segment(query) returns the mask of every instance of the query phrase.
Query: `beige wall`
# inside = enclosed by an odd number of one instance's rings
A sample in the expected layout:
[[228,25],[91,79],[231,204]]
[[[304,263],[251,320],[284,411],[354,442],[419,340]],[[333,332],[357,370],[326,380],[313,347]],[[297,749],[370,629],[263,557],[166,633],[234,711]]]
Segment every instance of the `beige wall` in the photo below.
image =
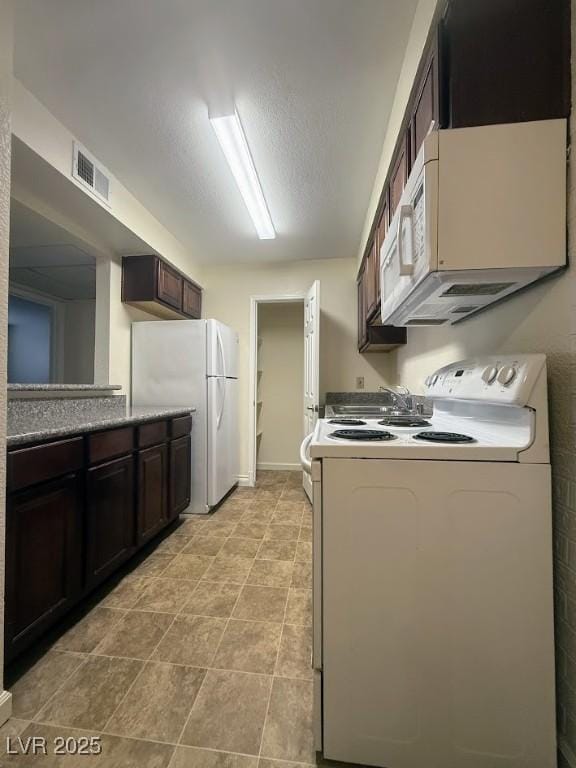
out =
[[258,356],[258,368],[262,370],[259,382],[258,398],[262,401],[258,422],[263,431],[259,442],[258,467],[264,469],[278,469],[299,468],[299,449],[303,436],[304,316],[304,302],[295,303],[259,304],[258,321],[258,333],[260,340]]
[[326,391],[355,389],[355,377],[364,376],[366,390],[376,390],[379,385],[393,380],[395,374],[392,356],[388,354],[359,355],[357,351],[356,289],[355,280],[357,265],[355,258],[308,261],[264,265],[258,264],[205,268],[203,279],[205,290],[203,316],[219,319],[238,331],[240,339],[239,388],[241,475],[246,476],[248,471],[249,358],[250,316],[250,297],[304,293],[316,278],[320,281],[321,301],[321,337],[320,386],[322,399]]
[[94,383],[95,316],[95,300],[72,300],[64,303],[64,383]]
[[5,447],[6,425],[6,376],[7,354],[6,350],[7,336],[9,222],[10,190],[11,108],[13,21],[11,0],[0,0],[0,626],[2,630],[0,634],[0,725],[11,715],[11,697],[3,691],[4,581],[5,545]]

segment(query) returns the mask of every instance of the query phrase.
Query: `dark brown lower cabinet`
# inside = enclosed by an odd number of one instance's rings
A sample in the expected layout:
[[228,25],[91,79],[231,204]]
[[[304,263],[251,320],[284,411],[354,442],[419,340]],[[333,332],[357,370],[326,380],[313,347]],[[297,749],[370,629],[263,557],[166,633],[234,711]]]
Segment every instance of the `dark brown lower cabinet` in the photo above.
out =
[[191,438],[188,436],[170,442],[170,469],[169,492],[169,518],[173,519],[189,505],[191,493]]
[[184,415],[142,424],[136,427],[122,427],[9,450],[7,458],[7,483],[5,661],[10,662],[116,570],[140,548],[176,519],[190,502],[192,417]]
[[6,659],[10,658],[28,645],[70,608],[82,591],[82,525],[83,513],[81,477],[78,473],[72,473],[53,481],[36,486],[30,490],[14,494],[9,498],[7,507],[6,590]]
[[94,586],[111,574],[119,565],[131,555],[135,547],[134,462],[132,455],[88,469],[87,477],[86,500],[86,583],[88,587]]
[[152,537],[166,524],[168,517],[167,491],[168,487],[168,455],[166,443],[138,452],[138,467],[137,471],[138,501],[137,538],[139,545]]

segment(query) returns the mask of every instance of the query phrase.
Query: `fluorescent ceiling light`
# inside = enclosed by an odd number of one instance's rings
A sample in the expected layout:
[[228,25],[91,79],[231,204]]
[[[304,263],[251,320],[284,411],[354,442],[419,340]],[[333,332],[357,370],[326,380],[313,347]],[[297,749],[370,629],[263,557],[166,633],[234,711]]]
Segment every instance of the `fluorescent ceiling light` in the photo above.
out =
[[253,222],[260,239],[274,239],[276,235],[252,157],[237,112],[223,117],[210,118],[211,123]]

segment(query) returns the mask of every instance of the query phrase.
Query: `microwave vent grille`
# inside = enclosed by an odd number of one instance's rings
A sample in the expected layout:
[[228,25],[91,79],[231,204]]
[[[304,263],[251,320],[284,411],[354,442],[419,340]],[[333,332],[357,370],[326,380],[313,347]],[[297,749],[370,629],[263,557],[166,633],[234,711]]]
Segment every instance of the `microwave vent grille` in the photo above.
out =
[[452,312],[454,314],[465,314],[476,311],[481,308],[478,306],[464,305],[466,306],[460,306],[453,309]]
[[511,288],[516,283],[510,282],[495,282],[493,283],[477,283],[455,284],[442,293],[442,297],[467,296],[490,296],[495,295]]
[[407,320],[405,325],[419,326],[417,325],[426,326],[436,326],[445,324],[447,322],[446,318],[412,318]]

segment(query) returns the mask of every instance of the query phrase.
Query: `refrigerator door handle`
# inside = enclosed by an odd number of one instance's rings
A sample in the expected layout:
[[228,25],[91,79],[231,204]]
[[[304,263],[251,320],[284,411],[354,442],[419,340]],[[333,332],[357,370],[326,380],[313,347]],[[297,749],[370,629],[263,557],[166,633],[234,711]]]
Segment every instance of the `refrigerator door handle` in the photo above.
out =
[[220,411],[217,417],[217,428],[219,430],[222,419],[224,411],[226,399],[226,379],[221,377],[217,378],[218,385],[217,385],[219,389],[221,384],[223,385],[223,393],[222,402],[221,406]]
[[226,370],[226,364],[223,343],[222,338],[219,326],[216,324],[216,329],[219,349],[222,362],[222,368],[224,379],[227,375]]

